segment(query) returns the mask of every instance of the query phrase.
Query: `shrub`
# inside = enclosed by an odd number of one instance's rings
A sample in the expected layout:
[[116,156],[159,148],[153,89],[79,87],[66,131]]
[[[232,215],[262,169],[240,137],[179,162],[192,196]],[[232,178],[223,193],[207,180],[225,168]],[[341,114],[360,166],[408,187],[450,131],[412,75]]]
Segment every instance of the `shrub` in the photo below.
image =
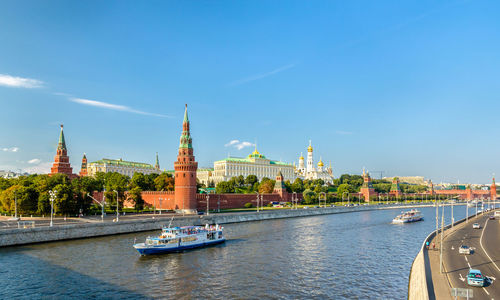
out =
[[252,208],[253,206],[253,204],[251,203],[245,203],[244,207],[247,208]]
[[267,204],[267,207],[273,207],[273,203],[271,202]]

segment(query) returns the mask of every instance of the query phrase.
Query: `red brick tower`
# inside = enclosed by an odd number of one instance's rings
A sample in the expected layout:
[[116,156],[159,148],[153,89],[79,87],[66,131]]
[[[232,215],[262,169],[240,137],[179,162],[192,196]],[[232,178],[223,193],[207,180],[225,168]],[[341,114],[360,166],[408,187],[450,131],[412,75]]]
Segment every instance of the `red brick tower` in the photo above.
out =
[[64,137],[63,129],[63,125],[61,123],[61,129],[60,134],[57,151],[54,159],[54,163],[49,174],[49,176],[56,174],[65,174],[72,178],[77,177],[77,175],[72,173],[72,168],[70,164]]
[[187,111],[187,105],[186,103],[183,124],[183,130],[181,135],[178,155],[177,159],[174,163],[175,175],[175,207],[178,212],[191,213],[197,213],[196,191],[197,187],[196,182],[196,173],[198,165],[193,154],[192,139],[190,135],[190,126]]
[[496,188],[495,177],[493,177],[493,181],[491,186],[490,189],[490,199],[492,200],[496,200],[497,196]]
[[85,152],[82,159],[81,170],[81,172],[80,170],[79,176],[84,177],[82,176],[86,176],[88,175],[87,170],[87,160]]
[[371,177],[369,175],[367,171],[366,174],[364,168],[363,171],[363,181],[364,181],[362,186],[360,189],[360,193],[363,195],[364,199],[365,202],[369,202],[371,197],[372,196],[376,196],[377,194],[374,189],[371,181]]
[[284,178],[281,171],[279,171],[276,177],[276,180],[275,185],[273,191],[273,193],[275,193],[279,194],[283,202],[284,201],[288,201],[288,193],[284,182]]
[[389,194],[392,196],[395,196],[396,198],[401,196],[400,182],[398,177],[394,177],[392,183]]

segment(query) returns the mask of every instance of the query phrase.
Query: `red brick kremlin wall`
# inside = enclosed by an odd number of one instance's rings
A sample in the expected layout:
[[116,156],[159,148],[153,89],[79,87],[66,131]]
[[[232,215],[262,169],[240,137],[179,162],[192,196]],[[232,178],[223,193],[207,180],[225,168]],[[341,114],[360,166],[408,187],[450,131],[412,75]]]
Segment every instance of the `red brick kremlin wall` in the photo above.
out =
[[[252,203],[255,208],[257,195],[255,194],[210,194],[209,203],[209,209],[211,210],[219,208],[222,209],[243,208],[246,203]],[[176,210],[175,197],[175,193],[172,191],[143,191],[141,195],[144,201],[146,207],[152,207],[156,206],[157,209],[170,210]],[[271,202],[288,202],[290,201],[289,197],[282,199],[279,194],[273,193],[268,194],[263,194],[263,203],[266,205]],[[206,204],[207,194],[196,194],[197,207],[198,211],[206,211]],[[101,202],[103,196],[103,192],[94,192],[93,197]],[[123,206],[130,208],[134,206],[132,201],[126,200]],[[300,202],[302,199],[302,194],[298,193],[297,196]],[[162,199],[160,207],[159,197]]]

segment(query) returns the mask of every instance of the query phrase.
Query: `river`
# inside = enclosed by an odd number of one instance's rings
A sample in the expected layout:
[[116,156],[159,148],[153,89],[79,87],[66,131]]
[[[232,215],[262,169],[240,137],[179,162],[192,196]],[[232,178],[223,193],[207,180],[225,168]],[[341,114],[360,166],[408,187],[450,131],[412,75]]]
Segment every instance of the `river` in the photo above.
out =
[[[382,210],[252,222],[224,225],[227,243],[207,248],[158,256],[142,257],[131,247],[135,238],[139,241],[159,232],[147,232],[6,248],[0,249],[0,298],[50,298],[54,299],[79,298],[105,298],[110,299],[141,298],[192,299],[340,299],[344,298],[353,299],[403,299],[407,297],[408,277],[413,260],[420,248],[423,240],[435,227],[435,207],[421,208],[426,221],[394,226],[390,221],[401,211],[397,210]],[[465,206],[454,206],[455,220],[465,217]],[[450,208],[446,206],[446,224],[450,219]]]

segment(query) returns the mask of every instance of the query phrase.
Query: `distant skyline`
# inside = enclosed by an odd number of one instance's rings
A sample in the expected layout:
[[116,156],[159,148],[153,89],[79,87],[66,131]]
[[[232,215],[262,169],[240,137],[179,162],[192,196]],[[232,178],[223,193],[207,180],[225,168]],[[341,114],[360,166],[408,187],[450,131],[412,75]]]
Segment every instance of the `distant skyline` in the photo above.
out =
[[331,161],[335,177],[345,173],[360,174],[363,167],[370,171],[384,171],[384,176],[423,176],[437,182],[457,182],[490,183],[492,175],[500,170],[497,158],[500,142],[495,133],[499,131],[500,51],[500,3],[493,1],[360,1],[350,2],[318,1],[256,1],[250,2],[216,1],[209,2],[171,1],[128,2],[122,1],[0,1],[0,105],[0,170],[49,172],[56,150],[60,124],[63,124],[73,171],[79,173],[83,152],[90,162],[106,158],[154,163],[157,151],[162,169],[172,169],[180,137],[184,104],[188,104],[195,155],[200,167],[213,167],[213,162],[229,155],[243,157],[252,152],[256,142],[259,151],[269,158],[290,163],[297,162],[301,152],[306,154],[308,143],[312,140],[315,162],[321,157],[326,165]]

